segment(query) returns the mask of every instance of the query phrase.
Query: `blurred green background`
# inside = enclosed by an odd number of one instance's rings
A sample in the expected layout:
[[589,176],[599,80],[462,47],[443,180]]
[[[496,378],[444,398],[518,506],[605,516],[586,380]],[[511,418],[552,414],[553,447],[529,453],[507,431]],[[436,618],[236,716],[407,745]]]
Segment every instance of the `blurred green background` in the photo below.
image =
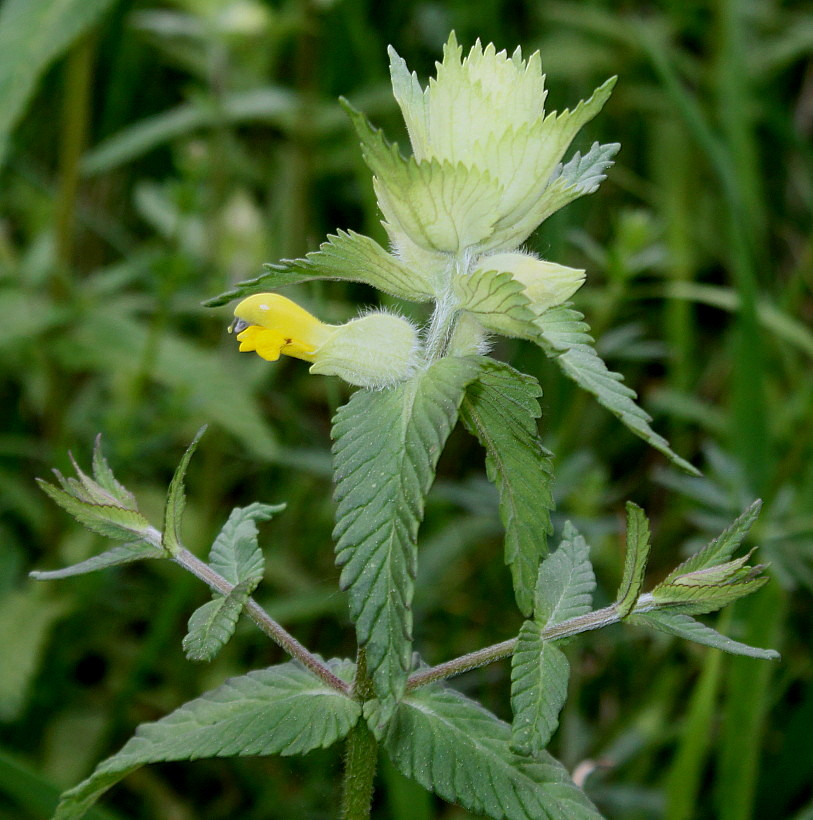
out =
[[[495,354],[540,377],[544,389],[542,429],[557,462],[557,529],[569,517],[589,537],[599,578],[597,605],[607,604],[621,574],[623,501],[636,500],[654,519],[653,580],[730,521],[756,496],[766,504],[753,538],[776,580],[720,617],[718,627],[739,639],[782,650],[780,664],[739,659],[618,626],[583,638],[568,649],[574,671],[568,704],[552,746],[609,818],[813,818],[813,663],[810,652],[813,573],[813,247],[811,243],[813,184],[813,10],[808,3],[747,0],[636,2],[286,0],[5,0],[0,11],[0,750],[0,819],[47,818],[57,795],[121,745],[138,723],[158,718],[233,674],[284,660],[249,623],[212,665],[191,665],[180,650],[187,618],[208,592],[173,565],[151,562],[59,582],[33,583],[25,573],[79,561],[105,546],[46,500],[32,479],[69,466],[68,450],[85,466],[98,431],[111,464],[157,524],[171,472],[198,426],[211,424],[190,469],[186,543],[201,556],[234,504],[286,501],[289,509],[262,529],[268,574],[256,597],[306,644],[326,656],[353,655],[352,634],[332,559],[329,426],[348,389],[290,359],[271,365],[239,353],[225,332],[229,310],[205,310],[199,303],[274,261],[313,250],[329,231],[354,228],[384,240],[367,170],[336,96],[345,95],[406,148],[405,133],[388,88],[386,46],[391,43],[425,80],[452,27],[466,48],[478,37],[507,49],[540,50],[550,89],[548,108],[571,107],[611,74],[620,75],[613,98],[573,147],[620,140],[623,150],[600,191],[550,218],[528,244],[545,258],[588,269],[588,283],[576,297],[610,366],[623,372],[676,450],[705,471],[702,480],[680,476],[524,344],[501,342]],[[502,556],[496,502],[474,440],[458,430],[450,441],[427,511],[416,600],[416,647],[431,664],[513,635],[520,623]],[[147,767],[111,791],[95,818],[201,820],[333,817],[337,804],[340,752],[335,749],[298,759],[215,760]],[[374,816],[396,820],[472,817],[429,796],[383,764]],[[366,287],[317,283],[288,290],[327,321],[343,321],[379,297]],[[508,719],[509,666],[498,663],[454,683]]]

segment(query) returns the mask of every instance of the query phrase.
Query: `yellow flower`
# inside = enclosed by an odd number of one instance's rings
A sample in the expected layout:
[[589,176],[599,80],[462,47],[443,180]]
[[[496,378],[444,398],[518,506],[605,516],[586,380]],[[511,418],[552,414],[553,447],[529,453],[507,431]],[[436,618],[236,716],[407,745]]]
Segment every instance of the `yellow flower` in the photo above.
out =
[[338,327],[323,323],[293,301],[275,293],[259,293],[240,301],[234,312],[235,320],[230,329],[237,334],[241,352],[255,352],[264,359],[275,362],[283,354],[314,362],[314,354],[330,337]]
[[234,311],[235,319],[230,330],[237,333],[241,352],[255,352],[267,361],[276,361],[283,354],[312,362],[311,373],[338,376],[352,384],[373,389],[385,387],[406,379],[415,371],[420,359],[418,333],[406,319],[386,313],[374,311],[341,325],[326,324],[286,297],[273,293],[260,293],[249,297],[238,304]]

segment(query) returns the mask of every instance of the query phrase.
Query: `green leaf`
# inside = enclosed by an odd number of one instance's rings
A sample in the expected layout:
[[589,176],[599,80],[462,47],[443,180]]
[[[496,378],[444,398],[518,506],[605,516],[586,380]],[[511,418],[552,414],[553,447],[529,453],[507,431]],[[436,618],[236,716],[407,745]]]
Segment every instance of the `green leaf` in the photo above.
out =
[[698,470],[671,450],[667,441],[650,427],[651,417],[635,403],[636,392],[623,384],[623,376],[608,369],[591,345],[592,340],[587,333],[589,329],[580,313],[566,306],[561,306],[546,311],[537,318],[537,326],[540,332],[537,341],[547,355],[557,363],[567,377],[595,396],[597,400],[635,434],[668,457],[674,464],[692,475],[700,475]]
[[461,308],[473,314],[483,326],[489,330],[509,336],[534,340],[538,334],[534,323],[536,318],[535,314],[530,307],[530,302],[525,293],[525,286],[506,271],[492,271],[480,268],[467,275],[455,277],[454,286]]
[[621,619],[626,618],[634,608],[642,589],[647,562],[651,546],[648,520],[643,510],[632,502],[626,502],[627,518],[626,549],[623,577],[617,594],[616,607]]
[[167,495],[164,514],[164,527],[162,535],[162,545],[169,555],[175,555],[182,548],[181,533],[181,524],[185,503],[184,479],[190,461],[206,428],[205,425],[199,429],[194,438],[186,450],[176,470],[170,483]]
[[258,530],[255,522],[268,520],[284,509],[285,505],[271,505],[254,502],[246,507],[234,509],[213,543],[209,557],[210,566],[232,584],[237,585],[245,581],[258,582],[262,579],[264,572],[264,559],[258,544]]
[[595,192],[606,177],[606,171],[613,163],[613,158],[621,147],[619,143],[602,144],[595,142],[587,153],[582,156],[580,152],[576,152],[570,160],[555,171],[539,202],[534,207],[536,215],[541,216],[542,221],[577,198]]
[[104,536],[115,540],[132,541],[134,537],[150,542],[155,532],[145,517],[136,511],[111,505],[95,504],[80,500],[68,492],[38,478],[37,483],[47,495],[85,527]]
[[510,749],[510,727],[477,704],[451,689],[426,687],[409,694],[398,706],[385,741],[385,749],[396,767],[403,773],[446,800],[458,803],[473,812],[510,820],[579,820],[601,816],[558,761],[542,750],[532,758],[518,755]]
[[421,247],[431,251],[457,253],[480,242],[492,233],[503,188],[486,173],[472,167],[434,160],[417,162],[414,156],[404,160],[396,145],[388,143],[381,131],[374,128],[365,117],[342,100],[360,139],[364,158],[375,176],[374,185],[381,209],[391,225]]
[[534,618],[541,627],[551,626],[588,613],[592,607],[592,594],[596,585],[595,576],[589,558],[589,546],[570,522],[565,523],[562,541],[557,550],[544,560],[540,567],[535,591]]
[[342,567],[341,586],[350,592],[350,613],[356,625],[360,645],[366,646],[368,666],[378,697],[391,702],[402,695],[411,660],[412,599],[416,565],[416,537],[423,514],[425,497],[433,480],[437,461],[454,424],[465,386],[478,374],[478,364],[471,359],[441,359],[408,381],[386,391],[357,391],[335,416],[333,429],[337,514],[335,531],[337,564]]
[[101,434],[98,434],[95,441],[92,460],[92,470],[95,481],[123,506],[133,510],[137,509],[137,503],[134,495],[116,479],[114,474],[103,454],[101,447]]
[[194,661],[211,661],[233,635],[241,612],[257,582],[244,581],[236,586],[225,596],[216,594],[213,599],[200,607],[191,616],[188,623],[188,631],[183,640],[182,645],[188,659]]
[[421,271],[409,267],[369,237],[352,231],[339,231],[337,235],[330,235],[317,251],[307,254],[304,259],[284,260],[279,264],[265,264],[266,273],[253,279],[238,283],[232,290],[206,301],[205,306],[215,307],[252,294],[300,282],[324,279],[363,282],[392,295],[412,301],[423,302],[433,299],[434,285]]
[[118,546],[80,562],[58,570],[44,571],[31,571],[28,576],[37,580],[54,580],[88,573],[141,560],[167,557],[164,551],[147,543],[140,542]]
[[485,359],[480,377],[468,387],[461,409],[461,419],[469,431],[476,436],[486,450],[486,466],[489,479],[496,484],[499,494],[501,519],[506,530],[505,549],[505,562],[510,567],[517,603],[524,615],[530,615],[533,607],[533,595],[540,561],[547,551],[546,537],[552,532],[550,517],[553,502],[550,490],[552,479],[551,455],[541,443],[536,422],[541,413],[537,399],[543,394],[536,380],[494,360]]
[[533,621],[526,621],[521,627],[512,660],[511,691],[511,701],[514,718],[512,730],[512,748],[524,755],[536,754],[545,748],[558,725],[559,714],[566,700],[570,668],[564,653],[552,643],[542,639],[542,625]]
[[0,167],[6,159],[9,138],[35,91],[41,77],[51,63],[67,50],[72,43],[96,23],[112,4],[112,0],[5,0],[0,9]]
[[744,540],[760,513],[762,504],[761,500],[757,500],[750,505],[722,534],[712,541],[704,548],[690,557],[666,576],[663,583],[666,584],[674,580],[679,576],[705,569],[728,561]]
[[[349,697],[329,687],[297,664],[287,663],[231,679],[218,688],[191,701],[157,722],[142,725],[119,752],[99,765],[87,779],[63,795],[54,820],[77,820],[105,791],[132,771],[148,763],[241,755],[303,754],[313,749],[328,747],[346,735],[360,716],[361,706]],[[346,662],[331,662],[332,671],[341,677],[351,665]]]
[[630,618],[630,622],[640,625],[648,626],[671,635],[728,652],[732,654],[741,655],[762,659],[777,659],[781,656],[775,650],[752,647],[727,637],[686,614],[666,611],[654,611],[635,615]]

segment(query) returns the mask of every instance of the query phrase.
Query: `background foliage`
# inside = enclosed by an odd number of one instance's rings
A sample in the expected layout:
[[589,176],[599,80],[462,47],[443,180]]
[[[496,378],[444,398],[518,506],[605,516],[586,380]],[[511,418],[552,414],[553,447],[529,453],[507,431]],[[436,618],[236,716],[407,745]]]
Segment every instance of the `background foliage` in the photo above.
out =
[[[206,311],[199,303],[272,261],[313,250],[330,230],[355,228],[385,241],[355,137],[335,98],[341,93],[405,144],[386,74],[388,42],[425,78],[452,27],[466,47],[478,36],[503,48],[541,49],[553,109],[572,106],[612,73],[620,76],[613,98],[577,142],[620,141],[623,149],[602,190],[550,218],[529,244],[545,258],[588,269],[588,284],[577,296],[609,365],[624,373],[675,448],[705,471],[701,480],[679,475],[523,343],[502,342],[497,355],[542,378],[544,440],[555,455],[557,531],[569,517],[588,538],[598,573],[597,606],[607,602],[621,575],[623,500],[634,499],[654,520],[653,581],[704,536],[718,532],[758,495],[766,502],[754,536],[777,581],[722,616],[721,628],[736,638],[783,651],[780,665],[732,657],[617,627],[584,638],[566,651],[573,670],[570,697],[550,749],[581,777],[606,816],[622,818],[813,817],[813,667],[803,629],[810,626],[813,542],[813,249],[810,229],[813,170],[813,13],[805,3],[746,0],[640,3],[492,0],[377,4],[360,0],[6,0],[0,9],[0,425],[0,818],[47,818],[57,793],[122,745],[138,722],[155,719],[233,674],[283,660],[281,653],[247,624],[212,665],[189,665],[180,649],[187,618],[208,592],[170,564],[149,562],[55,584],[26,581],[26,571],[71,563],[99,551],[102,540],[76,527],[37,490],[33,478],[67,466],[68,449],[85,465],[97,431],[118,474],[158,523],[163,493],[184,448],[202,422],[211,423],[188,475],[187,543],[203,555],[232,506],[255,501],[289,504],[262,532],[269,571],[257,593],[264,606],[317,652],[339,656],[353,653],[345,597],[336,592],[329,479],[329,420],[347,392],[335,379],[308,376],[302,363],[240,357],[224,331],[229,311]],[[521,621],[503,563],[497,503],[475,441],[461,429],[454,432],[427,509],[415,611],[417,645],[434,663],[515,634]],[[113,791],[95,818],[323,818],[335,809],[339,759],[334,749],[298,758],[213,760],[144,768]],[[429,796],[385,764],[375,812],[393,820],[472,817]],[[315,283],[291,289],[326,320],[345,321],[373,297],[362,285]],[[506,662],[462,677],[456,684],[507,718],[511,670]]]

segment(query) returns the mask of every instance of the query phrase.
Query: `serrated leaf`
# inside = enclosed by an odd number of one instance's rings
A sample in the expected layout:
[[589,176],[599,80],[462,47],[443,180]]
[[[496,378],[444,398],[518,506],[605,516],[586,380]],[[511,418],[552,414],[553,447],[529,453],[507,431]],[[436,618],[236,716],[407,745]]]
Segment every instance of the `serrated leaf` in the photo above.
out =
[[492,233],[502,192],[502,187],[485,172],[472,167],[433,160],[419,162],[413,157],[406,159],[400,154],[397,145],[388,143],[381,131],[374,128],[363,114],[342,100],[360,139],[364,158],[374,175],[374,185],[380,206],[389,224],[426,250],[457,253],[484,240]]
[[525,293],[525,286],[515,279],[510,272],[479,269],[464,276],[459,276],[454,279],[454,287],[461,308],[473,314],[483,326],[489,330],[509,336],[533,340],[537,334],[535,323],[536,316],[530,307],[530,302]]
[[216,307],[251,294],[305,281],[330,279],[366,283],[382,291],[410,301],[424,302],[433,299],[434,285],[422,272],[409,267],[369,237],[352,231],[339,231],[337,235],[330,235],[317,251],[307,254],[304,259],[284,260],[279,265],[265,265],[266,273],[253,279],[239,283],[231,290],[203,303],[209,307]]
[[542,750],[532,758],[518,755],[510,749],[510,727],[477,704],[451,689],[428,687],[409,694],[398,706],[385,741],[385,749],[395,765],[401,772],[448,801],[458,803],[473,812],[510,820],[581,820],[600,818],[599,813],[558,761]]
[[37,580],[54,580],[88,573],[141,560],[166,557],[165,551],[144,542],[118,546],[73,565],[58,570],[44,571],[31,571],[28,576]]
[[539,569],[535,592],[534,618],[541,627],[551,626],[590,612],[592,607],[592,594],[597,583],[589,557],[589,546],[569,521],[564,526],[562,541],[556,551],[543,561]]
[[246,581],[258,583],[264,575],[264,559],[258,544],[258,530],[255,522],[268,520],[284,509],[285,505],[271,505],[255,502],[245,507],[234,509],[213,543],[209,557],[210,566],[232,584],[237,585]]
[[[54,820],[77,820],[105,791],[132,771],[148,763],[241,755],[303,754],[313,749],[328,747],[346,735],[359,718],[361,711],[360,705],[349,697],[329,687],[297,664],[287,663],[234,678],[212,691],[187,703],[159,721],[142,725],[118,753],[101,763],[87,779],[63,795]],[[347,672],[348,661],[330,664],[337,675],[341,666]]]
[[752,647],[725,636],[713,629],[686,614],[663,611],[657,611],[633,615],[629,622],[640,625],[647,626],[672,635],[733,654],[747,656],[762,659],[777,659],[781,656],[775,650]]
[[117,480],[102,451],[101,442],[101,433],[95,439],[92,460],[92,470],[95,481],[106,490],[123,506],[134,511],[137,507],[135,496]]
[[437,461],[455,421],[465,387],[478,373],[478,363],[470,359],[441,359],[411,379],[389,390],[374,392],[360,389],[336,414],[333,429],[337,514],[335,531],[337,564],[342,567],[341,586],[350,592],[350,614],[355,622],[360,644],[366,648],[368,666],[378,697],[390,701],[402,695],[411,661],[412,598],[416,566],[416,537],[423,514],[425,497],[433,480]]
[[601,144],[594,142],[589,151],[582,156],[580,152],[576,152],[570,160],[559,167],[554,173],[540,200],[536,204],[534,209],[537,216],[541,216],[541,222],[569,203],[582,196],[594,193],[606,178],[606,171],[613,163],[613,158],[621,147],[619,143]]
[[533,621],[526,621],[521,627],[512,660],[511,689],[511,702],[514,718],[512,729],[512,748],[521,754],[528,755],[535,754],[544,749],[558,726],[559,714],[566,700],[570,668],[564,653],[552,643],[542,639],[542,625]]
[[622,375],[609,370],[590,344],[591,340],[587,332],[589,328],[583,321],[583,315],[567,306],[561,306],[546,311],[537,318],[537,326],[540,332],[537,341],[547,355],[555,361],[567,377],[596,397],[598,401],[635,434],[668,457],[674,464],[692,475],[700,475],[698,470],[671,450],[667,441],[650,427],[652,418],[635,403],[636,393],[624,384]]
[[644,575],[651,546],[648,520],[643,510],[632,502],[627,502],[626,507],[627,515],[626,548],[624,570],[615,605],[621,619],[626,618],[633,610],[643,587]]
[[537,399],[543,394],[536,380],[494,360],[485,359],[480,377],[468,387],[461,409],[461,419],[469,431],[476,436],[486,451],[486,466],[489,479],[497,485],[500,499],[500,515],[506,531],[505,548],[505,562],[510,567],[517,603],[524,615],[530,615],[533,607],[533,594],[540,561],[547,551],[547,537],[552,531],[550,516],[553,505],[550,489],[552,481],[551,455],[541,443],[536,422],[541,413]]
[[238,584],[225,596],[215,594],[213,599],[195,610],[189,620],[187,633],[183,640],[182,645],[188,659],[192,661],[211,661],[220,650],[230,639],[234,633],[239,616],[257,582],[245,581]]
[[735,577],[722,583],[711,582],[706,585],[683,585],[676,581],[659,585],[651,593],[654,600],[661,606],[688,615],[696,615],[716,611],[730,603],[757,591],[769,580],[767,576],[761,574],[764,567],[760,565],[754,567],[743,567]]
[[757,500],[750,505],[721,535],[714,539],[704,548],[690,557],[666,576],[663,583],[669,583],[679,576],[698,571],[719,564],[728,560],[742,543],[759,515],[762,505],[761,500]]
[[38,478],[38,485],[61,507],[87,528],[104,536],[115,540],[132,541],[134,537],[148,541],[155,532],[145,517],[136,511],[111,505],[94,504],[79,500],[68,492]]
[[206,428],[206,424],[199,429],[183,456],[175,471],[169,486],[166,501],[164,515],[164,527],[162,535],[162,546],[170,555],[174,555],[182,548],[181,533],[181,524],[185,503],[184,479],[190,461]]

